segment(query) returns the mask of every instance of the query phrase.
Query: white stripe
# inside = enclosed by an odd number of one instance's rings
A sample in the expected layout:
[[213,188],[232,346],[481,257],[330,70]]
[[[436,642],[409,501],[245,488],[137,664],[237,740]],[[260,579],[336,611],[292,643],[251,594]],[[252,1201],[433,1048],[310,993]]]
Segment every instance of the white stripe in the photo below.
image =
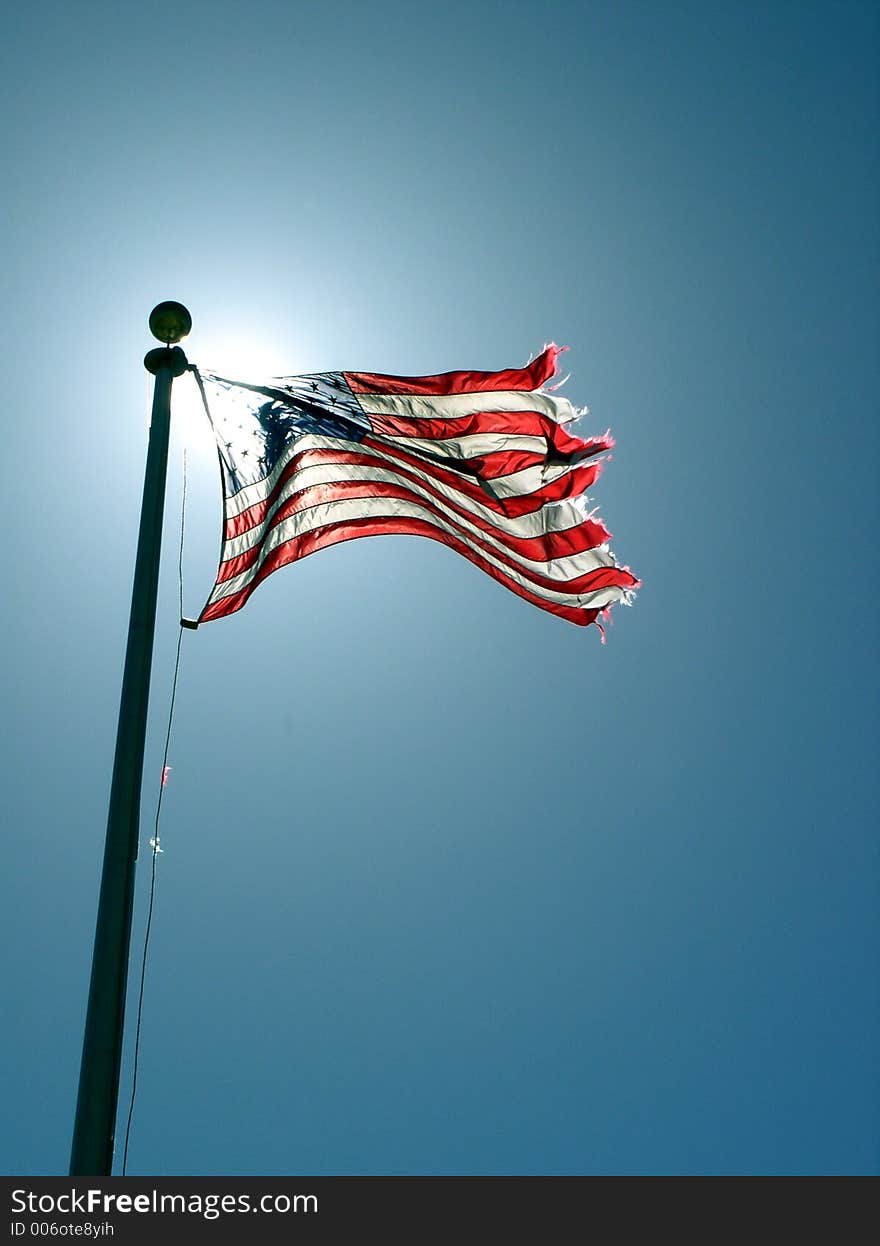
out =
[[505,476],[492,478],[483,482],[497,498],[528,496],[539,491],[587,462],[586,458],[579,461],[561,465],[555,464],[551,466],[539,464]]
[[[505,573],[510,579],[543,599],[560,604],[578,607],[595,607],[599,598],[603,598],[601,605],[620,599],[626,591],[619,588],[600,589],[590,593],[566,593],[534,584],[528,576],[507,565],[506,561],[474,545],[447,523],[424,507],[407,501],[379,497],[338,501],[320,505],[286,519],[270,531],[253,566],[229,580],[217,585],[211,595],[209,604],[240,591],[253,579],[268,554],[274,549],[292,539],[332,524],[338,524],[361,518],[379,520],[385,517],[410,517],[425,520],[437,528],[459,539],[481,557]],[[595,569],[595,564],[591,562],[584,566],[584,572]],[[609,551],[605,565],[615,565]],[[586,551],[591,557],[597,551]],[[578,555],[573,562],[586,556]]]
[[[442,515],[453,524],[457,523],[476,538],[487,543],[504,557],[511,560],[527,574],[531,572],[562,581],[568,581],[598,567],[615,565],[605,545],[573,554],[546,560],[533,560],[509,548],[501,534],[488,533],[434,497],[418,484],[401,479],[391,470],[347,464],[320,464],[298,471],[292,479],[290,492],[295,493],[314,486],[339,484],[354,481],[399,484],[438,507]],[[271,508],[263,523],[238,536],[230,538],[223,544],[222,561],[226,562],[261,544],[280,503]]]
[[[269,519],[289,496],[304,487],[302,480],[321,483],[361,478],[356,472],[372,473],[384,468],[398,478],[398,472],[406,471],[429,483],[445,499],[482,519],[493,527],[502,539],[506,536],[528,539],[543,536],[550,532],[561,532],[580,525],[587,516],[578,502],[568,499],[547,503],[534,511],[518,517],[505,516],[434,476],[431,472],[410,464],[403,464],[377,447],[345,442],[341,444],[334,438],[309,437],[300,439],[300,448],[357,450],[361,454],[374,460],[377,465],[360,468],[355,464],[327,462],[298,470],[283,485],[276,501],[266,513]],[[252,496],[249,506],[264,500],[270,495],[275,473],[265,481],[251,486],[241,492]],[[227,516],[231,518],[240,512],[227,501]],[[406,487],[412,487],[413,482],[401,474],[398,481]],[[317,475],[322,470],[329,472],[326,478]]]
[[461,460],[466,460],[497,452],[526,451],[544,457],[547,453],[547,440],[543,437],[524,435],[510,435],[502,433],[486,434],[471,434],[445,439],[432,439],[376,433],[375,436],[408,451]]
[[363,410],[369,414],[384,414],[417,419],[457,419],[488,412],[515,411],[537,412],[544,414],[557,423],[568,423],[578,418],[581,412],[574,408],[568,399],[538,391],[483,391],[472,393],[436,396],[404,394],[374,394],[354,393]]

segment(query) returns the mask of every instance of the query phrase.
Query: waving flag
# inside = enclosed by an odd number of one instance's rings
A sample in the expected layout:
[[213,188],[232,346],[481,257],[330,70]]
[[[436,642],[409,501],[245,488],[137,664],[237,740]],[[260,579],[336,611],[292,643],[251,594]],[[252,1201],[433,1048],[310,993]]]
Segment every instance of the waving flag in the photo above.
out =
[[584,495],[601,471],[600,455],[613,444],[609,434],[582,440],[566,427],[581,414],[568,400],[543,387],[555,372],[559,348],[551,344],[527,367],[497,372],[462,371],[415,378],[348,371],[278,378],[254,385],[203,372],[200,381],[217,440],[225,491],[224,535],[217,581],[199,622],[215,619],[239,611],[260,582],[282,565],[339,542],[362,536],[403,534],[428,536],[452,548],[529,602],[582,626],[594,622],[616,601],[627,601],[639,581],[610,553],[608,531],[589,509]]

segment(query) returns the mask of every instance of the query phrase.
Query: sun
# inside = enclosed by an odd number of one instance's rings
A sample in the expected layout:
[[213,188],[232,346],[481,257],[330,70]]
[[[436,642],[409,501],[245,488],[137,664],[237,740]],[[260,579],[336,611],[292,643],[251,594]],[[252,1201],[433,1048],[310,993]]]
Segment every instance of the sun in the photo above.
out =
[[[259,341],[244,341],[220,335],[197,344],[187,343],[189,361],[205,373],[212,372],[229,379],[257,383],[264,382],[273,377],[295,375],[299,360],[292,358],[292,353],[284,350],[280,343],[267,338]],[[189,451],[198,458],[214,459],[216,449],[198,386],[192,372],[187,372],[174,381],[172,393],[172,414],[173,424],[186,443]]]

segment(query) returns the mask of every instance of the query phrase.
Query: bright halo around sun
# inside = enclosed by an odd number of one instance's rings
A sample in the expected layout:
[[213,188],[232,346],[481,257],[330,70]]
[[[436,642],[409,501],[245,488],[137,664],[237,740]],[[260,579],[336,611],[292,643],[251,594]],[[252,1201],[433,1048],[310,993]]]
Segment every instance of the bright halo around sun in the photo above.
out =
[[200,459],[211,460],[216,454],[215,443],[205,411],[200,391],[192,372],[188,371],[173,381],[171,402],[172,418],[172,432],[179,436],[189,451]]
[[[245,342],[217,337],[198,345],[197,351],[189,342],[188,358],[204,372],[210,372],[231,380],[258,383],[264,383],[273,378],[310,370],[304,366],[301,342],[295,358],[275,341]],[[173,418],[189,449],[199,458],[215,459],[216,448],[204,408],[201,393],[192,373],[188,372],[174,382],[172,401]]]
[[259,382],[270,377],[295,374],[301,360],[301,352],[297,352],[299,359],[292,358],[292,352],[284,352],[281,347],[271,343],[243,343],[239,341],[223,342],[219,340],[211,343],[201,352],[200,366],[207,371],[211,371],[228,379]]

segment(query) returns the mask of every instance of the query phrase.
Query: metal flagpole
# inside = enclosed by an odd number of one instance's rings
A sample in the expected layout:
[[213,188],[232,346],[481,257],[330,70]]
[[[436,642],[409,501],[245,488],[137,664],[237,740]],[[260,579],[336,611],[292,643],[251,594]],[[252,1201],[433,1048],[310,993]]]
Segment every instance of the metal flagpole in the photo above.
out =
[[101,883],[70,1166],[70,1176],[111,1176],[122,1047],[144,752],[155,621],[170,424],[170,397],[173,380],[188,368],[186,356],[175,344],[191,331],[191,315],[180,303],[166,302],[155,307],[148,322],[155,337],[166,345],[148,352],[143,364],[155,377],[144,486]]

